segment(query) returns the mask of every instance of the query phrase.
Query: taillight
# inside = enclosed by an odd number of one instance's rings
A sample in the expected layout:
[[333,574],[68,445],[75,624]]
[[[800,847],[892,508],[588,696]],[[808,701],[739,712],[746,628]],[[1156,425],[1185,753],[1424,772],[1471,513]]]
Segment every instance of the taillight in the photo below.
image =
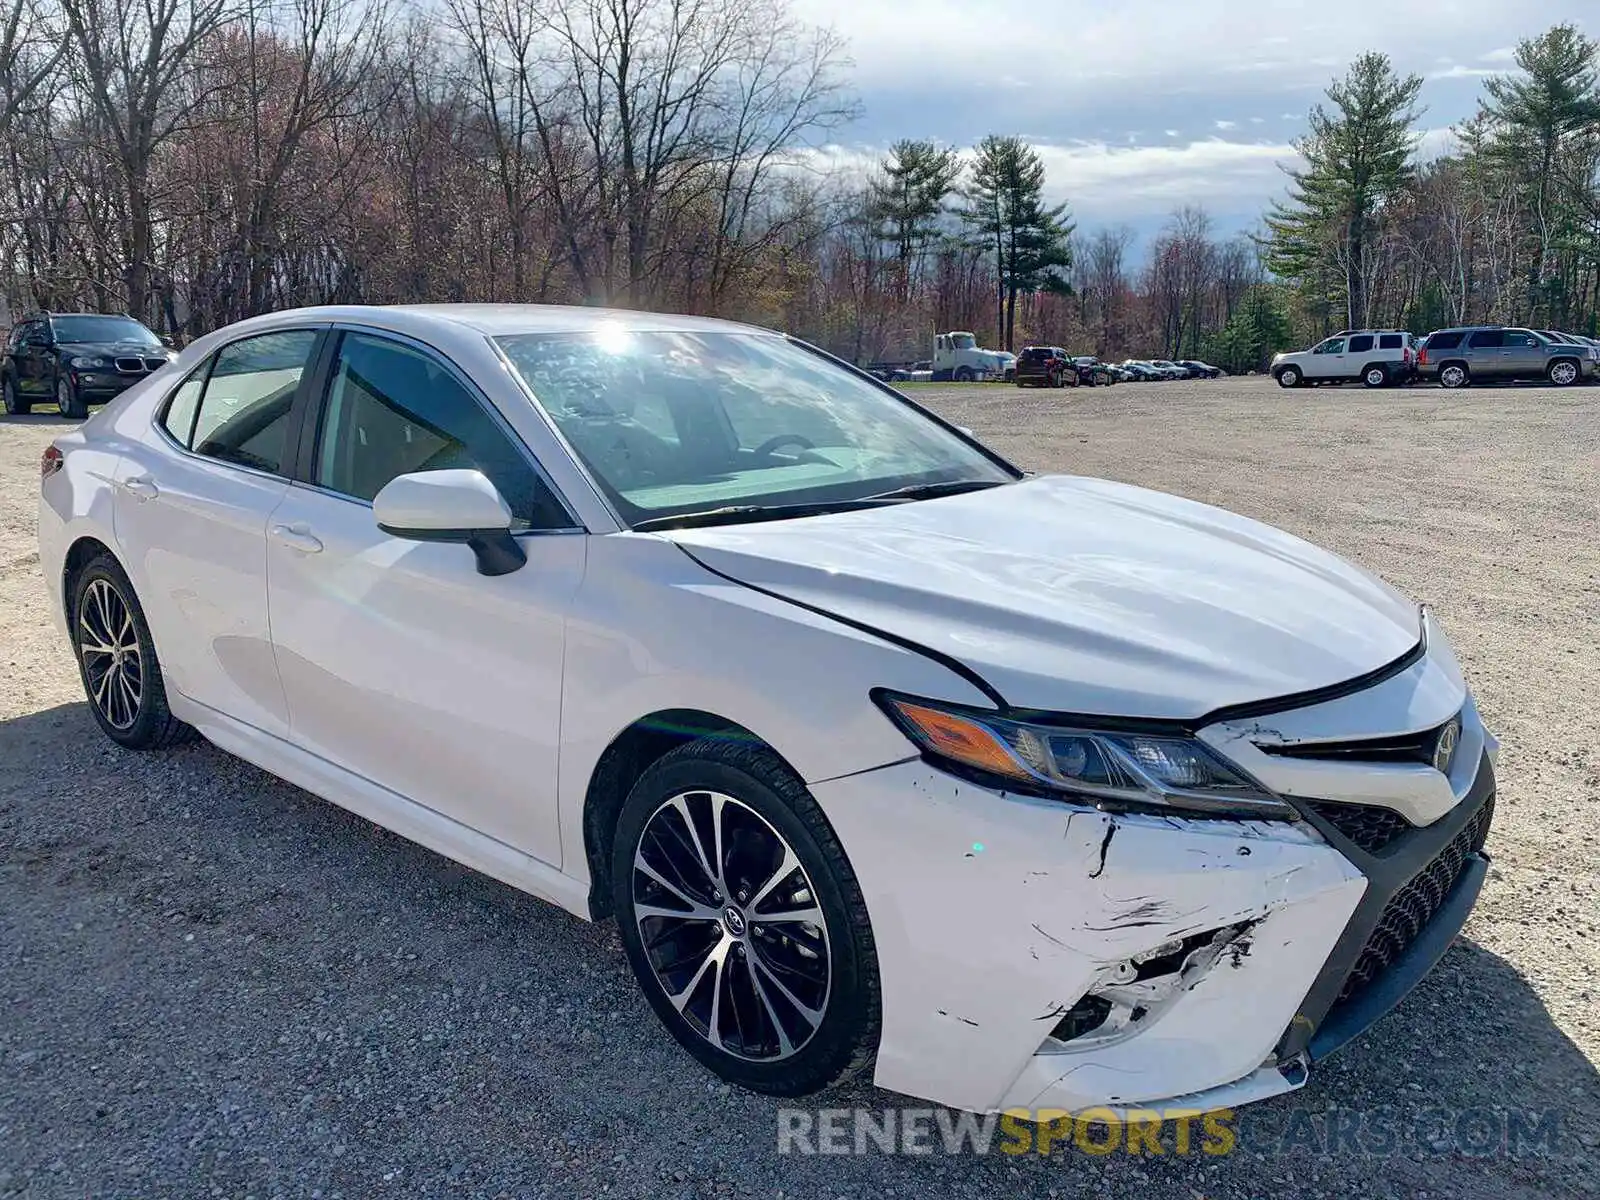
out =
[[45,449],[41,458],[41,478],[47,478],[61,470],[64,465],[64,456],[62,452],[56,445],[52,444]]
[[1424,346],[1418,350],[1417,357],[1417,365],[1422,366],[1427,364],[1427,348]]

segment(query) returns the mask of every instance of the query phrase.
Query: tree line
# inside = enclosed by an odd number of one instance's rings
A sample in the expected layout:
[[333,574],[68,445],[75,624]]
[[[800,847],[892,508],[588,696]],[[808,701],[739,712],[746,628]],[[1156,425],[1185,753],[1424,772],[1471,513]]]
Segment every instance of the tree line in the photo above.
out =
[[1183,207],[1142,248],[1127,226],[1080,231],[1025,140],[998,134],[962,151],[917,138],[898,141],[871,171],[828,169],[814,151],[858,116],[842,40],[795,17],[785,0],[215,0],[0,0],[0,296],[13,314],[32,308],[123,310],[182,340],[251,314],[302,304],[475,300],[613,304],[725,316],[789,329],[855,361],[926,357],[934,330],[971,329],[990,344],[1061,343],[1080,353],[1208,358],[1235,371],[1255,368],[1274,350],[1347,324],[1398,324],[1421,331],[1453,320],[1507,320],[1592,331],[1600,305],[1599,107],[1595,43],[1567,24],[1520,44],[1517,74],[1487,80],[1480,114],[1458,130],[1459,148],[1425,163],[1414,145],[1420,85],[1377,54],[1362,56],[1313,111],[1287,191],[1256,233],[1221,237],[1204,209]]

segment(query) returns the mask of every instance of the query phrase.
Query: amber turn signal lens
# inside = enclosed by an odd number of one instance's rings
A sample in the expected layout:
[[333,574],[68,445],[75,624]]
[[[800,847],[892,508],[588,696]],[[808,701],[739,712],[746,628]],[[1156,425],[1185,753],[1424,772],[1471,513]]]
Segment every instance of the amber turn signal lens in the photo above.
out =
[[950,713],[900,700],[891,700],[894,709],[916,733],[920,742],[928,749],[945,758],[990,773],[1024,779],[1032,778],[997,735],[978,722]]

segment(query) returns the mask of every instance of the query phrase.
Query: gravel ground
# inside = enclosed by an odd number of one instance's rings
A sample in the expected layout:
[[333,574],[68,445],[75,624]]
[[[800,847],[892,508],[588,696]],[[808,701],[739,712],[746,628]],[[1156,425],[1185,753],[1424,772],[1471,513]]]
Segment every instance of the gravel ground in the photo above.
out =
[[[203,744],[151,757],[126,754],[97,734],[70,659],[47,617],[33,535],[38,453],[65,423],[53,417],[0,419],[0,1193],[48,1196],[984,1196],[1594,1196],[1600,1173],[1600,828],[1600,721],[1592,704],[1600,669],[1600,390],[1282,391],[1259,379],[1052,392],[989,387],[918,388],[917,396],[1032,468],[1106,475],[1222,504],[1319,540],[1437,606],[1504,748],[1491,878],[1465,936],[1400,1010],[1319,1070],[1303,1092],[1240,1111],[1234,1153],[1149,1156],[1013,1155],[779,1155],[777,1103],[718,1085],[672,1044],[635,991],[612,927],[587,925],[429,853]],[[905,1100],[857,1084],[823,1103],[881,1108]],[[1544,1147],[1504,1136],[1515,1120],[1556,1131]]]

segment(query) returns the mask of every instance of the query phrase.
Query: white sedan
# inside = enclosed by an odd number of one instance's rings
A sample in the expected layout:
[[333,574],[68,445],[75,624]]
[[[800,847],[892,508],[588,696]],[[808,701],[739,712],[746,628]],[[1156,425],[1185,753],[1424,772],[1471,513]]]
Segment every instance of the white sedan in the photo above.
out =
[[1029,475],[892,389],[790,337],[718,321],[585,309],[441,306],[305,309],[250,320],[209,335],[44,452],[40,528],[42,567],[99,727],[123,747],[158,748],[196,731],[222,748],[423,844],[589,919],[615,918],[640,987],[674,1038],[721,1078],[774,1094],[803,1095],[864,1069],[883,1087],[972,1110],[1232,1106],[1301,1086],[1310,1065],[1390,1010],[1445,951],[1478,895],[1493,801],[1494,750],[1442,631],[1427,613],[1363,570],[1288,534],[1197,502],[1092,478]]

